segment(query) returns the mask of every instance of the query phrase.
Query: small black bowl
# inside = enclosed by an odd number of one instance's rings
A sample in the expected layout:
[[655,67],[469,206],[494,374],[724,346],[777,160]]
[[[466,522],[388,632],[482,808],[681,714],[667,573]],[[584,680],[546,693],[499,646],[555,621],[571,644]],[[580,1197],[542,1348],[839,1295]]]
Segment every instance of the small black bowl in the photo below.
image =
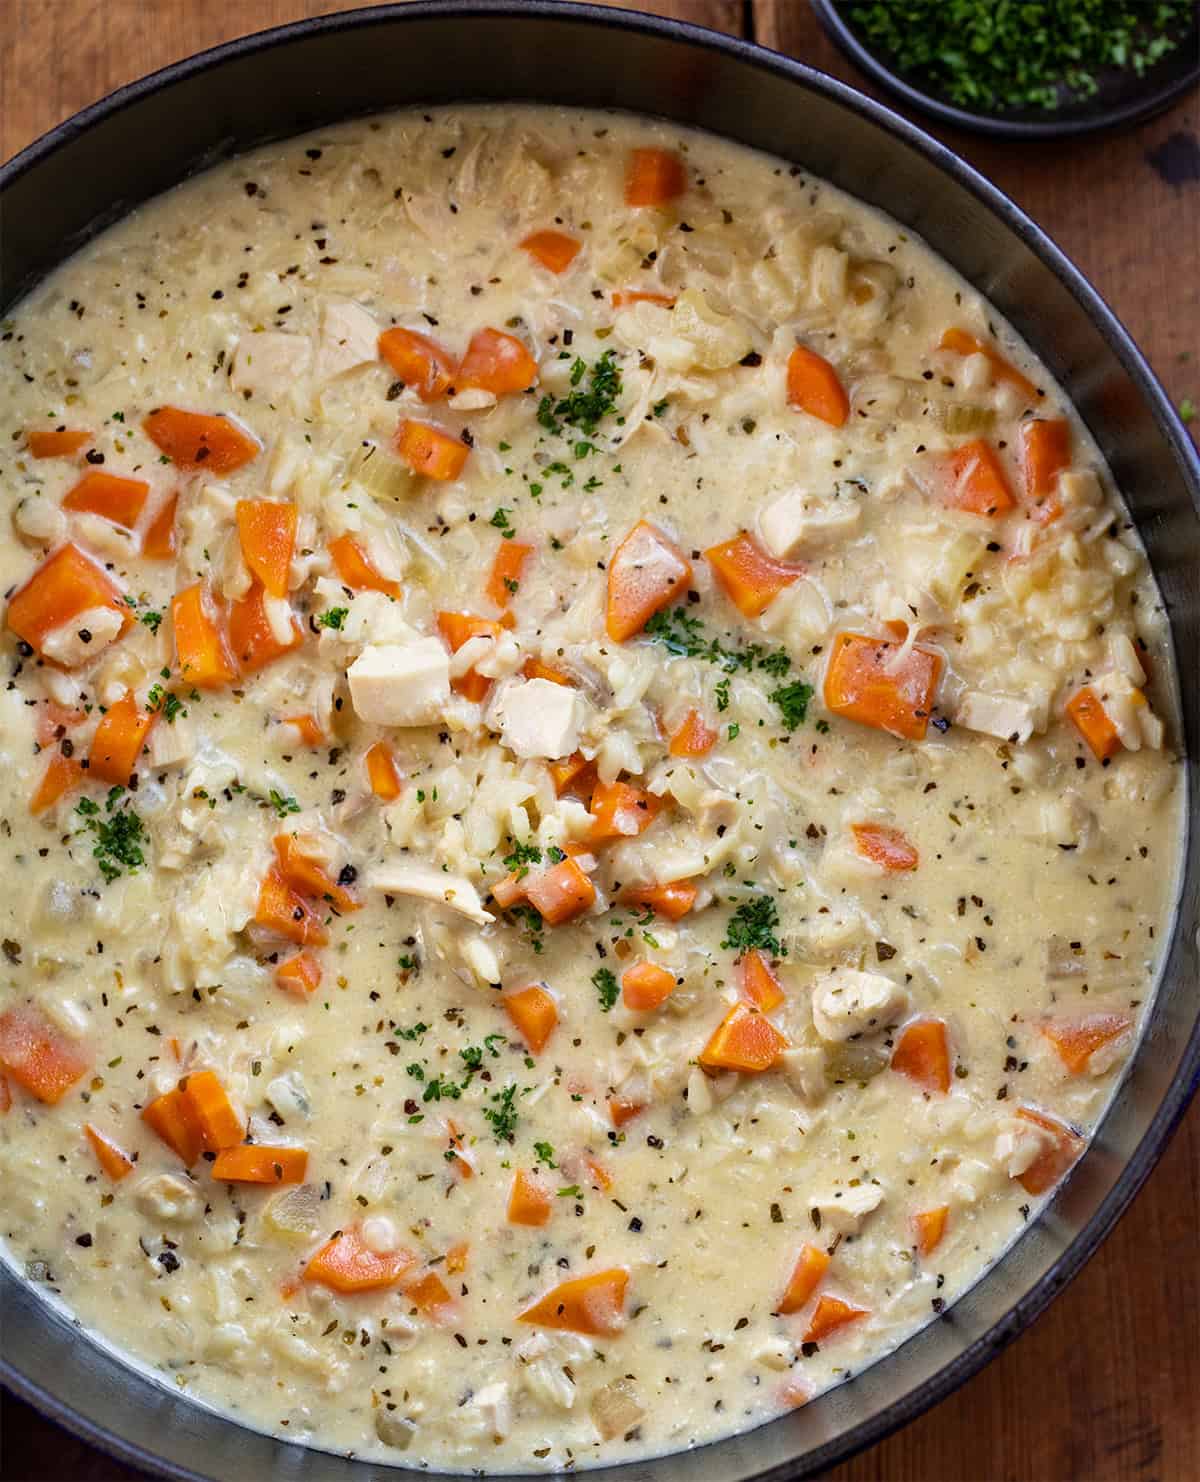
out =
[[829,36],[852,61],[873,80],[905,104],[947,124],[994,137],[1026,140],[1069,137],[1141,122],[1160,113],[1200,80],[1200,32],[1195,22],[1177,46],[1139,77],[1130,69],[1106,68],[1097,72],[1098,92],[1088,99],[1049,110],[1038,108],[1014,109],[998,113],[974,112],[947,102],[935,92],[925,91],[905,74],[893,69],[882,55],[870,49],[848,21],[846,0],[812,0],[813,8]]

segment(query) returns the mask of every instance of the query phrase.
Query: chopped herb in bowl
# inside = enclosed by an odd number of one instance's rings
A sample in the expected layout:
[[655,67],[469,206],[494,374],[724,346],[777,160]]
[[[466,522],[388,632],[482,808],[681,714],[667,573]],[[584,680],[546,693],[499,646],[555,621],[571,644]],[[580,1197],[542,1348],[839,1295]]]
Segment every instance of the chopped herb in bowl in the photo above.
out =
[[981,114],[1058,110],[1094,98],[1100,90],[1100,74],[1113,70],[1138,78],[1178,47],[1195,23],[1194,8],[1187,0],[961,0],[859,1],[844,12],[851,31],[885,64],[915,86],[959,108]]

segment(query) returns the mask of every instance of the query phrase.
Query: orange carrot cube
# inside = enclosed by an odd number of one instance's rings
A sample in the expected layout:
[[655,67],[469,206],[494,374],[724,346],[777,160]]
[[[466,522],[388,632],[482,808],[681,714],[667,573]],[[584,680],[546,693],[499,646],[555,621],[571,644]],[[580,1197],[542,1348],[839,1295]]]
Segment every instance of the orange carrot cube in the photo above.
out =
[[543,988],[537,985],[531,985],[516,992],[504,995],[502,1005],[532,1053],[537,1054],[544,1048],[558,1020],[557,1004],[552,996]]
[[400,423],[396,436],[395,443],[397,453],[416,473],[441,481],[455,480],[463,470],[468,454],[468,448],[460,440],[429,424],[406,419]]
[[650,617],[676,599],[692,582],[692,568],[682,552],[654,525],[642,519],[626,536],[609,562],[606,622],[607,635],[616,642],[623,641],[641,631]]
[[379,352],[403,382],[415,389],[423,402],[432,402],[444,396],[454,383],[456,366],[451,353],[431,338],[421,333],[397,326],[381,333],[378,344]]
[[898,643],[849,632],[838,633],[827,666],[824,687],[825,704],[830,711],[904,739],[924,740],[943,664],[940,655],[915,647],[901,658]]
[[199,469],[214,475],[231,473],[256,458],[261,450],[260,444],[228,416],[199,414],[168,406],[152,411],[142,424],[144,432],[166,457],[183,469]]

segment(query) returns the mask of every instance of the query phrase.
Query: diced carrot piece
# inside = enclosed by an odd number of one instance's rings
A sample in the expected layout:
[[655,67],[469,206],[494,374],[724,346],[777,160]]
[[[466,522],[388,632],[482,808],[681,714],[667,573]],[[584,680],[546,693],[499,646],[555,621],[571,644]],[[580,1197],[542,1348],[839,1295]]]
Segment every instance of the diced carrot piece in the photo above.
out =
[[892,1069],[907,1076],[928,1092],[947,1093],[950,1085],[950,1054],[945,1021],[930,1018],[916,1021],[908,1025],[900,1035],[893,1053],[891,1063]]
[[552,1288],[518,1316],[519,1321],[538,1326],[596,1336],[615,1336],[625,1325],[624,1305],[629,1273],[624,1267],[591,1273],[566,1281]]
[[240,500],[236,507],[236,519],[242,555],[251,573],[258,578],[268,595],[279,598],[286,597],[299,512],[294,504],[265,500]]
[[267,595],[260,583],[255,581],[247,595],[231,605],[229,612],[229,640],[234,660],[244,675],[255,673],[301,645],[304,639],[304,631],[294,613],[290,614],[291,640],[282,644],[267,616],[266,606]]
[[1039,1027],[1042,1034],[1050,1041],[1066,1069],[1073,1075],[1084,1072],[1093,1053],[1130,1029],[1133,1021],[1129,1015],[1121,1012],[1095,1012],[1073,1019],[1056,1019],[1043,1022]]
[[120,699],[108,708],[97,726],[88,756],[88,780],[100,780],[123,787],[128,785],[131,775],[135,771],[147,738],[157,718],[157,711],[148,711],[139,705],[132,691],[127,690]]
[[567,858],[547,869],[531,873],[524,882],[525,896],[548,925],[558,925],[575,918],[591,907],[596,897],[595,886],[574,858]]
[[529,1226],[543,1226],[550,1220],[552,1206],[551,1195],[540,1179],[522,1169],[518,1169],[513,1180],[507,1210],[508,1223]]
[[563,761],[552,761],[547,764],[558,797],[568,793],[589,801],[596,787],[596,764],[594,760],[587,760],[578,752]]
[[1037,389],[1032,382],[995,349],[961,328],[950,328],[945,331],[939,344],[940,349],[966,356],[978,353],[984,355],[990,363],[994,377],[1011,383],[1024,393],[1031,402],[1037,398]]
[[201,469],[210,474],[222,474],[234,472],[257,457],[261,449],[260,444],[228,416],[193,413],[169,406],[154,410],[143,422],[143,430],[160,451],[182,469]]
[[400,423],[395,440],[396,453],[417,473],[441,481],[456,480],[464,467],[468,453],[466,445],[446,432],[429,424],[406,419]]
[[344,1295],[384,1289],[397,1285],[416,1261],[415,1255],[403,1247],[384,1253],[376,1253],[364,1242],[359,1225],[354,1225],[337,1233],[310,1259],[303,1273],[304,1280],[318,1283]]
[[948,484],[947,503],[955,508],[981,516],[992,517],[1006,513],[1017,506],[1004,469],[994,448],[985,439],[976,439],[955,449],[947,458]]
[[614,1128],[619,1129],[645,1111],[648,1103],[621,1095],[614,1095],[608,1099],[607,1106],[610,1118]]
[[218,688],[235,680],[238,672],[214,611],[215,604],[202,583],[197,583],[174,596],[172,600],[172,614],[177,660],[183,680],[202,689]]
[[412,1303],[428,1316],[434,1314],[452,1302],[452,1296],[436,1272],[427,1270],[418,1277],[404,1283],[404,1293]]
[[949,1210],[945,1205],[916,1213],[912,1220],[917,1251],[923,1258],[931,1255],[943,1239],[947,1225]]
[[415,389],[423,402],[430,403],[445,395],[454,383],[456,368],[454,358],[448,350],[426,335],[397,326],[382,333],[378,343],[379,352],[403,382]]
[[789,1410],[800,1408],[811,1400],[814,1392],[813,1387],[804,1379],[796,1377],[789,1377],[781,1383],[776,1393],[777,1402],[782,1409]]
[[95,561],[74,543],[68,543],[46,559],[9,600],[6,619],[9,628],[38,652],[49,634],[86,611],[96,608],[110,608],[122,616],[122,634],[133,620],[118,588]]
[[665,294],[647,290],[628,289],[624,290],[613,290],[611,294],[611,306],[617,310],[645,302],[668,308],[673,307],[677,299],[676,295]]
[[498,607],[507,608],[518,587],[522,571],[526,561],[533,552],[533,546],[512,541],[502,540],[495,557],[485,590],[487,597]]
[[627,163],[624,195],[626,204],[635,207],[656,206],[664,204],[682,195],[687,188],[687,175],[683,160],[673,151],[652,147],[640,147],[631,150]]
[[805,1343],[818,1342],[856,1320],[869,1316],[868,1310],[854,1307],[839,1298],[824,1294],[819,1300],[803,1337]]
[[826,1250],[806,1242],[801,1248],[789,1278],[788,1283],[776,1310],[780,1315],[790,1315],[799,1311],[808,1303],[827,1270],[831,1259]]
[[718,740],[718,731],[708,726],[701,712],[693,707],[688,711],[679,727],[670,739],[668,750],[670,755],[678,757],[694,757],[706,755]]
[[645,831],[659,814],[663,805],[662,799],[646,790],[618,780],[608,784],[598,783],[592,794],[589,810],[594,820],[589,836],[589,842],[595,844],[634,837]]
[[843,427],[849,415],[850,401],[837,372],[828,360],[804,346],[797,346],[790,354],[787,366],[787,382],[786,395],[789,406],[801,410],[834,427]]
[[560,275],[570,266],[581,249],[582,244],[578,239],[554,230],[546,229],[527,235],[519,245],[544,267],[554,274]]
[[731,1007],[715,1030],[699,1056],[701,1067],[712,1070],[735,1070],[745,1073],[759,1073],[771,1069],[776,1063],[781,1052],[788,1047],[788,1041],[763,1013],[745,1002],[738,1002]]
[[368,590],[377,591],[394,598],[399,598],[401,594],[400,583],[382,575],[351,534],[347,533],[330,542],[328,550],[339,578],[344,585],[354,591]]
[[660,885],[627,887],[622,893],[620,899],[623,903],[647,908],[669,920],[676,921],[691,912],[698,894],[698,887],[690,881],[682,880]]
[[37,460],[72,456],[92,440],[93,435],[90,431],[60,429],[30,430],[26,432],[26,442],[30,455]]
[[194,1164],[203,1150],[203,1139],[193,1106],[183,1091],[176,1087],[153,1100],[142,1110],[141,1117],[187,1166]]
[[91,1056],[83,1047],[59,1031],[39,1008],[31,1004],[13,1006],[0,1015],[0,1066],[19,1084],[42,1102],[55,1105],[90,1067]]
[[[440,634],[454,653],[469,639],[480,636],[487,636],[498,640],[504,629],[500,622],[465,613],[444,611],[437,614],[437,625]],[[479,704],[487,694],[493,681],[472,668],[452,681],[452,689],[469,700]]]
[[385,802],[390,802],[399,797],[402,789],[401,779],[392,753],[386,742],[378,741],[369,748],[365,756],[365,763],[369,785],[373,794]]
[[657,1008],[671,995],[676,985],[675,975],[660,965],[644,960],[626,969],[621,978],[623,1002],[628,1009],[637,1012],[651,1011]]
[[140,516],[149,492],[149,482],[121,477],[92,469],[63,497],[62,508],[74,512],[94,514],[126,529],[132,530]]
[[303,1182],[307,1168],[308,1154],[305,1149],[288,1146],[243,1145],[226,1148],[220,1152],[211,1167],[211,1175],[216,1181],[270,1184],[294,1184]]
[[1029,1194],[1038,1195],[1044,1192],[1060,1179],[1078,1158],[1083,1146],[1083,1139],[1065,1124],[1031,1107],[1023,1106],[1017,1109],[1016,1116],[1037,1126],[1050,1135],[1052,1140],[1037,1156],[1028,1168],[1017,1179]]
[[740,959],[741,995],[763,1013],[769,1013],[785,1002],[786,996],[767,956],[757,949],[751,949]]
[[1104,762],[1108,760],[1122,748],[1120,737],[1103,706],[1101,699],[1091,685],[1084,685],[1067,702],[1065,711],[1098,761]]
[[633,527],[613,554],[609,564],[606,621],[607,635],[616,642],[623,641],[641,631],[650,617],[676,599],[692,582],[692,568],[682,552],[655,526],[643,519]]
[[244,1119],[239,1116],[215,1071],[205,1070],[188,1075],[179,1082],[179,1088],[184,1094],[193,1112],[205,1150],[217,1152],[239,1144],[245,1134]]
[[527,679],[541,678],[553,683],[568,687],[572,686],[574,682],[568,674],[546,663],[539,658],[529,658],[525,663],[522,669],[522,676]]
[[1066,418],[1028,419],[1020,424],[1020,431],[1025,493],[1037,519],[1046,524],[1062,513],[1056,495],[1057,480],[1060,473],[1069,467],[1071,460],[1071,430]]
[[77,758],[65,756],[61,751],[55,750],[29,803],[30,813],[36,816],[47,810],[76,787],[82,778],[82,768]]
[[301,997],[306,997],[318,988],[322,979],[322,969],[319,961],[313,953],[305,951],[297,954],[278,965],[275,971],[275,979],[278,986]]
[[920,648],[912,648],[899,663],[895,663],[901,644],[850,632],[838,633],[825,671],[824,694],[826,706],[832,712],[904,739],[923,740],[944,662],[939,655]]
[[298,893],[290,888],[277,867],[268,871],[261,885],[254,918],[257,923],[300,946],[322,946],[328,942],[328,934],[322,922]]
[[583,1159],[584,1164],[588,1171],[588,1176],[593,1186],[606,1192],[613,1186],[613,1178],[604,1165],[586,1154]]
[[493,884],[490,888],[492,899],[499,908],[505,910],[509,909],[525,899],[524,879],[528,877],[514,872]]
[[169,560],[174,558],[176,551],[175,519],[178,502],[178,493],[173,493],[162,505],[145,532],[142,542],[142,556],[149,560]]
[[889,874],[915,870],[919,864],[919,853],[901,830],[886,825],[873,823],[851,824],[857,852],[861,855],[879,865]]
[[467,1269],[469,1253],[469,1244],[465,1242],[459,1242],[449,1248],[446,1253],[445,1260],[445,1269],[450,1274],[460,1274]]
[[499,621],[463,612],[440,611],[436,618],[438,630],[454,653],[470,639],[479,636],[486,636],[497,639],[503,634],[503,626]]
[[5,1115],[11,1110],[12,1104],[12,1099],[11,1090],[5,1077],[0,1074],[0,1115]]
[[524,344],[517,337],[486,327],[473,335],[458,371],[457,383],[460,388],[478,388],[500,396],[524,391],[533,385],[537,378],[537,363]]
[[537,985],[531,985],[514,993],[505,995],[502,1000],[503,1007],[532,1053],[537,1054],[544,1048],[558,1020],[557,1004],[552,996],[543,988]]
[[311,711],[296,715],[282,718],[281,723],[292,726],[297,732],[300,742],[303,746],[313,749],[323,746],[326,740],[323,730]]
[[722,589],[745,617],[755,617],[761,614],[780,592],[793,583],[803,574],[804,566],[780,562],[772,557],[745,531],[733,539],[708,549],[705,554]]
[[320,900],[326,900],[337,910],[345,914],[361,909],[362,902],[330,877],[315,853],[316,843],[310,836],[298,834],[281,834],[275,836],[273,843],[280,870],[286,883],[299,893]]

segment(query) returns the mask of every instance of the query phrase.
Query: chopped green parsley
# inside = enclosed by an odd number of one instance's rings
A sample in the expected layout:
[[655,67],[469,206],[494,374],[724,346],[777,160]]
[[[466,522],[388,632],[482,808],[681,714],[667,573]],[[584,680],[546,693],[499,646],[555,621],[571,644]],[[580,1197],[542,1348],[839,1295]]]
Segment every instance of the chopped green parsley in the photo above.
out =
[[124,788],[113,787],[107,795],[103,817],[99,805],[89,798],[82,798],[75,809],[84,821],[84,828],[95,836],[93,855],[106,882],[110,883],[127,871],[131,872],[146,863],[142,846],[147,840],[141,819],[128,802],[118,808]]
[[757,895],[739,903],[729,920],[725,937],[720,944],[723,949],[735,951],[739,957],[751,950],[760,950],[776,957],[785,956],[786,952],[778,937],[779,917],[775,900],[767,895]]
[[600,968],[592,976],[591,981],[596,988],[599,996],[601,1006],[604,1012],[609,1012],[616,1003],[619,992],[618,982],[614,974],[608,968]]

